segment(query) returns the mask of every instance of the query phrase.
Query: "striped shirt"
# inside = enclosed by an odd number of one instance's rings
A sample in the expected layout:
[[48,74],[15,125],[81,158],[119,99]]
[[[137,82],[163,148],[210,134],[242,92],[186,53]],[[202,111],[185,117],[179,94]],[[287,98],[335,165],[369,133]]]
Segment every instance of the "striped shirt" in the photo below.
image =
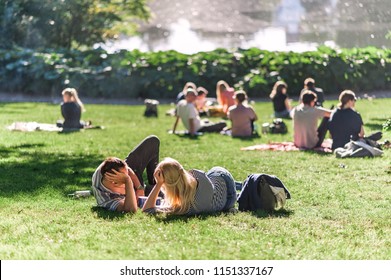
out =
[[[190,171],[191,175],[197,180],[197,186],[195,195],[188,212],[185,214],[192,215],[206,213],[218,212],[222,211],[227,201],[227,187],[224,179],[220,176],[207,175],[205,172],[198,170],[194,169]],[[152,214],[159,212],[170,212],[170,208],[166,207],[156,207],[145,210],[145,212]]]
[[114,192],[105,187],[102,183],[101,166],[101,164],[96,170],[93,175],[92,178],[92,188],[93,194],[96,200],[99,207],[102,207],[115,212],[120,202],[121,201],[125,199],[125,195]]

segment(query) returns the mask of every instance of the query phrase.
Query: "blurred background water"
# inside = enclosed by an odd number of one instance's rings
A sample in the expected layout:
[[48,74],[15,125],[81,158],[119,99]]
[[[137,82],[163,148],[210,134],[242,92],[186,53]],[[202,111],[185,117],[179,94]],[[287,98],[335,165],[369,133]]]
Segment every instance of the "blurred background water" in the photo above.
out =
[[298,52],[316,49],[320,45],[349,48],[370,46],[391,47],[391,39],[386,38],[391,29],[391,0],[210,0],[156,0],[149,3],[152,14],[151,20],[147,23],[141,23],[139,31],[141,35],[134,37],[124,37],[115,42],[109,43],[104,46],[108,50],[114,51],[120,49],[138,49],[145,51],[174,50],[188,54],[204,51],[209,51],[219,48],[246,48],[255,47],[272,51],[294,51]]

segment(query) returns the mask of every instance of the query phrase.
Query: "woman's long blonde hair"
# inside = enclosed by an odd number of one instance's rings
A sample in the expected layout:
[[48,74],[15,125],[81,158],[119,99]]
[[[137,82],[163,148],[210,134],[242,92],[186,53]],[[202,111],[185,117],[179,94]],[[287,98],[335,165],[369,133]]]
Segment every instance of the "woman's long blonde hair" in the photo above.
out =
[[189,174],[177,160],[170,158],[166,158],[159,163],[156,169],[161,171],[164,179],[162,190],[165,195],[165,204],[169,206],[172,210],[172,213],[179,214],[186,214],[189,210],[191,205],[194,204],[194,200],[196,189],[195,179]]
[[62,91],[62,95],[66,95],[70,96],[71,100],[71,101],[75,102],[79,105],[83,112],[85,112],[86,111],[84,105],[80,99],[77,92],[75,88],[67,88]]

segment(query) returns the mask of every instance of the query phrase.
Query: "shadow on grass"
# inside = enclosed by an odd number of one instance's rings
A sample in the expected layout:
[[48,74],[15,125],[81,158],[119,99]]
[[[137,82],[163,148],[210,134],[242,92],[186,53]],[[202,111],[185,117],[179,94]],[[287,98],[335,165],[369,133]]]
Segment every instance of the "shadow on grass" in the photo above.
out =
[[248,212],[250,213],[254,216],[258,218],[268,218],[272,217],[281,218],[287,218],[293,214],[295,212],[291,210],[281,209],[282,210],[274,211],[268,211],[260,210],[252,212]]
[[77,189],[86,189],[91,187],[91,177],[94,170],[102,160],[96,155],[70,154],[64,151],[53,153],[47,152],[42,149],[46,145],[41,143],[34,144],[24,144],[7,147],[0,146],[0,156],[7,159],[0,164],[1,181],[0,182],[0,196],[9,197],[23,193],[32,194],[37,193],[41,190],[53,190],[53,193],[59,193],[65,196],[70,192],[75,191],[75,185]]
[[[167,214],[163,213],[151,214],[144,213],[144,215],[148,215],[156,219],[156,221],[166,223],[176,222],[179,221],[187,223],[190,220],[195,218],[201,220],[205,220],[211,216],[217,217],[216,216],[224,215],[224,213],[203,214],[199,215],[188,215],[190,216],[183,215]],[[112,220],[125,217],[125,215],[134,215],[131,213],[124,213],[115,211],[111,211],[101,207],[97,206],[91,206],[91,213],[96,213],[98,218],[108,220]],[[138,211],[142,211],[140,208]]]
[[233,136],[229,136],[227,137],[232,137],[233,139],[237,139],[241,141],[251,141],[255,139],[261,139],[261,136],[258,134],[254,134],[254,135],[246,137]]
[[[234,137],[227,135],[220,135],[221,137],[228,138],[237,139],[241,141],[251,141],[255,139],[259,139],[262,137],[259,135],[255,135],[248,137]],[[183,139],[198,140],[204,135],[193,135],[195,136],[188,134],[174,134],[178,137]],[[217,135],[220,133],[213,133]],[[212,134],[212,132],[211,132],[207,134]]]
[[303,150],[299,152],[303,152],[309,154],[323,156],[331,156],[335,155],[331,152],[320,151],[312,150]]
[[[204,220],[211,216],[220,216],[217,214],[212,214],[208,215],[208,214],[188,216],[182,215],[166,214],[162,213],[154,214],[150,214],[144,213],[144,215],[148,215],[154,218],[158,222],[168,223],[175,222],[179,221],[187,223],[190,220],[196,218],[200,220]],[[115,211],[111,211],[101,207],[97,206],[92,206],[91,208],[91,212],[97,214],[97,217],[106,220],[114,220],[116,219],[125,217],[125,215],[134,215],[131,213],[123,213]],[[142,211],[140,208],[138,211]]]
[[[145,214],[153,217],[157,222],[161,222],[166,224],[171,223],[182,222],[186,223],[194,219],[201,220],[206,220],[211,217],[223,217],[240,213],[240,211],[235,212],[226,212],[206,213],[194,215],[181,215],[161,213],[153,214]],[[268,218],[272,217],[281,218],[287,218],[294,213],[294,211],[283,209],[276,211],[266,211],[262,210],[254,211],[246,211],[243,213],[247,213],[258,218]],[[123,213],[114,211],[110,211],[101,207],[97,206],[91,206],[91,212],[96,213],[98,218],[108,220],[112,220],[122,218],[126,215],[134,215],[130,213]]]
[[[383,127],[383,125],[378,123],[366,123],[365,126],[366,127],[370,128],[372,130],[378,131],[382,131]],[[385,119],[384,121],[386,121]]]
[[371,118],[371,120],[376,121],[386,122],[388,119],[386,118]]
[[120,218],[122,218],[126,215],[131,215],[133,214],[119,212],[117,211],[110,211],[101,207],[97,206],[93,206],[92,208],[91,206],[91,212],[96,213],[98,218],[100,218],[106,220],[112,220]]
[[230,215],[233,213],[223,212],[218,212],[216,213],[206,213],[194,215],[186,215],[166,214],[154,214],[154,218],[159,222],[167,223],[171,223],[179,221],[186,223],[193,219],[202,220],[206,220],[211,217],[216,217]]
[[198,140],[199,140],[200,137],[202,137],[202,135],[198,135],[182,134],[173,134],[176,136],[183,139]]
[[64,135],[68,134],[77,133],[81,132],[81,129],[66,129],[68,130],[63,130],[58,132],[58,134],[64,134]]
[[25,144],[17,145],[8,147],[0,146],[0,157],[3,158],[9,157],[13,154],[19,149],[27,149],[29,148],[34,149],[44,147],[45,145],[41,143],[37,143],[31,144],[27,143]]
[[91,126],[93,127],[81,128],[66,128],[58,132],[58,134],[65,134],[63,135],[70,134],[80,132],[82,133],[89,130],[101,130],[106,128],[102,126]]
[[[163,214],[154,214],[156,221],[166,223],[170,223],[180,221],[186,223],[193,219],[202,220],[206,220],[211,217],[223,217],[240,213],[240,211],[236,212],[225,212],[209,213],[194,215],[188,215],[190,216],[185,215]],[[260,210],[251,212],[250,210],[243,213],[248,213],[258,218],[268,218],[272,217],[283,218],[287,218],[294,213],[294,211],[283,209],[276,211],[269,211],[271,212]]]

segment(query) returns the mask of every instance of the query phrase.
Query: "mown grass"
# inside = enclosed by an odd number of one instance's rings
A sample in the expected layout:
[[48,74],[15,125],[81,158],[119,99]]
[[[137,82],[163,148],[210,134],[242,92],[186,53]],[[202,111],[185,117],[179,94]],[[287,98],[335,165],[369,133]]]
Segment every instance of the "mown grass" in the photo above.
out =
[[[72,133],[40,132],[25,133],[8,131],[5,127],[15,121],[31,121],[54,123],[60,116],[58,104],[32,103],[0,103],[0,259],[239,259],[391,259],[391,206],[390,150],[386,150],[383,158],[338,159],[332,154],[320,154],[309,152],[298,152],[240,151],[241,147],[272,141],[290,141],[292,137],[291,121],[286,121],[290,129],[288,135],[263,135],[259,138],[244,140],[213,134],[206,134],[195,139],[168,134],[167,130],[172,128],[173,118],[163,115],[170,105],[160,105],[158,118],[143,118],[144,106],[96,105],[87,104],[87,111],[82,118],[92,120],[94,124],[106,126],[104,130],[91,130]],[[223,166],[232,172],[236,180],[243,181],[249,173],[264,173],[277,175],[290,190],[292,195],[284,210],[273,213],[247,213],[203,215],[195,217],[149,216],[142,213],[130,214],[113,213],[97,208],[93,197],[76,200],[68,198],[69,193],[90,188],[92,172],[104,158],[111,155],[123,158],[141,140],[149,134],[156,134],[161,140],[161,158],[168,156],[178,159],[187,168],[196,168],[205,170],[217,165]],[[381,129],[381,124],[390,117],[391,99],[360,100],[356,105],[363,117],[367,134]],[[259,118],[258,125],[271,120],[271,103],[258,103],[254,105]],[[387,132],[382,139],[391,139],[391,133]]]

